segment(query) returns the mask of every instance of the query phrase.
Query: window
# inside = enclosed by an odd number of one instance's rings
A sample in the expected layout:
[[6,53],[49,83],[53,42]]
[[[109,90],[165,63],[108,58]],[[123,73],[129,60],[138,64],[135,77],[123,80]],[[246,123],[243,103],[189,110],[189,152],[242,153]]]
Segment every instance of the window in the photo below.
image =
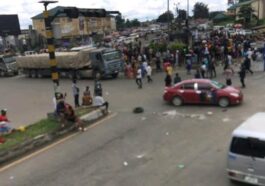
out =
[[209,91],[213,88],[212,87],[210,84],[206,83],[199,83],[198,86],[199,91],[200,90],[204,90]]
[[185,83],[184,85],[184,89],[185,89],[188,90],[186,89],[190,90],[194,90],[194,83]]
[[241,155],[254,157],[263,158],[265,157],[265,141],[260,140],[256,138],[246,138],[234,137],[232,141],[231,148],[232,149],[230,149],[232,153],[239,154]]

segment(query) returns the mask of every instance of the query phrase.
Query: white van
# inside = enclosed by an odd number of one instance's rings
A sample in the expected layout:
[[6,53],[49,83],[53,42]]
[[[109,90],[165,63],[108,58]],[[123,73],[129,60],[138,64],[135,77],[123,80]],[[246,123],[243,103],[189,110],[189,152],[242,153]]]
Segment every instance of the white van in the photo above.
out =
[[228,154],[228,166],[227,164],[228,177],[232,180],[244,182],[256,185],[265,185],[265,112],[261,112],[257,113],[248,119],[237,128],[233,131],[232,136],[231,143]]

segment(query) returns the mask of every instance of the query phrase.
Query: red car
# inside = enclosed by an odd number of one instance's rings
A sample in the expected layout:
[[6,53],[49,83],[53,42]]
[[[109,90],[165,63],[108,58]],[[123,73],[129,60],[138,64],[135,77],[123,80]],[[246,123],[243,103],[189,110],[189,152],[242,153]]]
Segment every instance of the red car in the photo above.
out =
[[165,101],[173,103],[174,106],[179,106],[185,103],[194,104],[217,104],[222,107],[226,107],[230,105],[240,104],[243,100],[243,95],[240,89],[230,86],[223,85],[223,84],[216,81],[211,80],[207,79],[193,79],[189,80],[185,80],[177,84],[172,87],[166,87],[163,97]]

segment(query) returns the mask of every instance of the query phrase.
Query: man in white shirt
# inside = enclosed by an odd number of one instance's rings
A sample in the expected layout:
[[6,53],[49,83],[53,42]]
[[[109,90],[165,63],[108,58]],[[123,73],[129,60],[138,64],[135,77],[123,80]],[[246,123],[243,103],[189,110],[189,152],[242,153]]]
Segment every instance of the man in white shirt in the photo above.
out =
[[147,77],[148,83],[152,82],[153,81],[151,77],[152,72],[152,68],[150,64],[148,64],[146,68],[147,73]]
[[137,84],[139,89],[143,88],[142,87],[142,71],[139,65],[137,72],[136,79],[136,84]]
[[109,103],[106,101],[105,101],[103,97],[99,95],[98,95],[94,97],[94,102],[93,100],[94,106],[100,107],[105,106],[106,110],[107,111],[108,111]]

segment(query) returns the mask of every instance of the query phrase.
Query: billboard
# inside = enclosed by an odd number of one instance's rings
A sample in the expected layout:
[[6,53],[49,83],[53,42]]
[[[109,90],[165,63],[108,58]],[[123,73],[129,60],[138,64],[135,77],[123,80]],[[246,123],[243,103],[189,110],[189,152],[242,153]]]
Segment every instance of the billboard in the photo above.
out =
[[20,26],[19,22],[18,17],[17,15],[0,15],[0,36],[5,37],[9,35],[19,35],[21,33]]

